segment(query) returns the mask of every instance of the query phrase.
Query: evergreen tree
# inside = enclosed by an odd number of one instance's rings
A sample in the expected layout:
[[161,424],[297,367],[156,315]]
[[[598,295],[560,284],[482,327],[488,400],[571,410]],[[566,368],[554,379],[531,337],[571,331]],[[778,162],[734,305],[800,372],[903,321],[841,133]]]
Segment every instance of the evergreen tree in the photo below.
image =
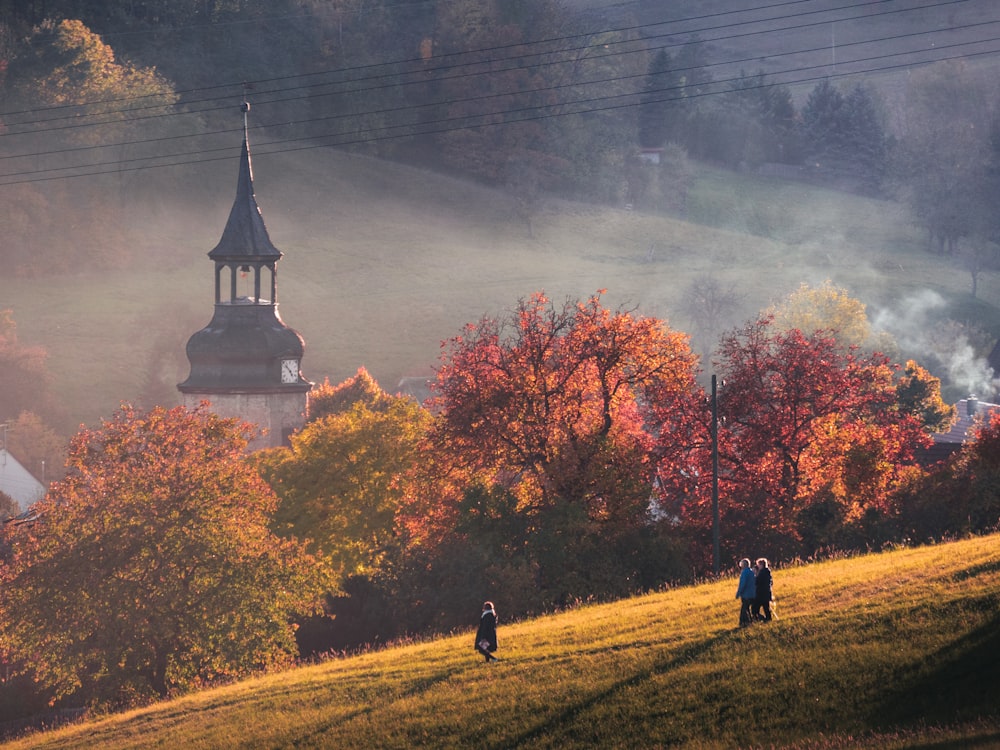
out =
[[679,96],[679,78],[673,70],[671,56],[664,50],[660,50],[650,64],[638,117],[638,134],[640,146],[644,148],[662,148],[674,133],[676,126],[672,116],[676,109],[671,99]]
[[864,186],[871,191],[876,190],[881,182],[886,166],[887,152],[887,137],[876,107],[873,97],[868,88],[858,85],[853,88],[844,100],[844,144],[845,148],[844,161],[863,181]]
[[807,158],[812,165],[826,167],[842,158],[846,150],[845,135],[847,128],[845,122],[845,106],[843,94],[827,79],[820,82],[810,94],[802,112],[802,126]]

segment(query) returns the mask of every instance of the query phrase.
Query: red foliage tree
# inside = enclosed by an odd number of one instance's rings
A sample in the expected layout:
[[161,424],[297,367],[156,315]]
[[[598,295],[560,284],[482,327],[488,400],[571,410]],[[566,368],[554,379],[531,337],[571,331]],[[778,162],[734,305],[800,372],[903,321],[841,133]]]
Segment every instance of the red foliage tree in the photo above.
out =
[[648,529],[652,480],[657,463],[653,401],[694,393],[694,359],[684,335],[669,330],[661,321],[603,308],[599,293],[584,303],[568,301],[558,309],[543,294],[534,294],[503,320],[484,319],[447,343],[434,387],[437,416],[427,438],[425,455],[413,477],[403,513],[404,527],[411,545],[438,545],[460,528],[473,537],[476,531],[461,516],[470,487],[505,489],[516,500],[504,510],[522,519],[510,527],[524,529],[524,546],[534,548],[531,560],[548,586],[570,569],[575,573],[589,566],[582,549],[595,554],[600,545]]
[[492,480],[517,488],[525,508],[547,506],[561,500],[582,505],[592,520],[630,519],[631,523],[645,513],[653,470],[652,443],[645,419],[648,411],[640,398],[647,392],[687,391],[693,388],[693,359],[684,336],[666,329],[660,321],[605,309],[596,295],[585,304],[569,302],[557,310],[543,294],[522,301],[508,320],[485,319],[466,328],[465,335],[450,340],[434,386],[440,417],[432,431],[431,444],[444,448],[451,457],[452,469],[488,474]]
[[[889,495],[916,447],[929,439],[916,418],[900,406],[894,382],[894,369],[882,354],[860,356],[855,348],[846,349],[820,330],[806,336],[800,330],[774,331],[767,316],[723,338],[717,363],[724,383],[719,398],[720,489],[724,546],[735,556],[761,553],[776,557],[803,553],[802,539],[815,537],[807,532],[810,505],[820,501],[833,501],[832,509],[841,521],[849,521],[869,507],[886,513]],[[679,509],[683,522],[703,531],[711,527],[708,482],[698,481]],[[699,477],[711,476],[707,447],[702,447],[697,460]]]

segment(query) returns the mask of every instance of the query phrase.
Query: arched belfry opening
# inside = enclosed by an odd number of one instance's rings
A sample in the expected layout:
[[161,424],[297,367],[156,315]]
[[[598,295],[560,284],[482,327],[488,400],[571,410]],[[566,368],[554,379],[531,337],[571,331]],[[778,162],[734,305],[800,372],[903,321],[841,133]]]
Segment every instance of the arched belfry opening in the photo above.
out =
[[301,335],[283,323],[278,312],[276,264],[284,254],[272,244],[255,196],[248,133],[249,103],[243,102],[244,128],[235,199],[221,238],[208,255],[214,266],[214,314],[208,326],[192,335],[186,346],[191,369],[188,379],[178,385],[186,406],[192,407],[206,399],[221,416],[235,416],[258,425],[265,433],[252,447],[256,448],[280,445],[304,423],[307,395],[313,384],[302,376],[300,367],[305,345]]

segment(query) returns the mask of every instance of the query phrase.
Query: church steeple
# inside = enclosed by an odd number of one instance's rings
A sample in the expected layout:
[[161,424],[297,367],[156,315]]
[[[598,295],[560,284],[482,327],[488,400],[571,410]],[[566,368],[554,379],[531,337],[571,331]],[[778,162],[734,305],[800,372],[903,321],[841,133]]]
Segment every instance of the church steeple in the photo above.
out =
[[220,241],[208,255],[215,267],[215,312],[209,325],[192,335],[187,344],[187,353],[191,368],[189,378],[178,385],[188,407],[209,399],[214,411],[225,416],[235,416],[262,426],[269,435],[255,447],[279,445],[303,423],[307,394],[313,385],[301,376],[300,365],[305,346],[301,336],[282,322],[277,309],[276,263],[283,255],[271,242],[255,197],[247,132],[248,103],[243,102],[244,132],[235,199]]
[[219,243],[208,255],[214,260],[229,261],[270,259],[276,261],[283,255],[271,242],[255,197],[248,138],[247,114],[249,110],[249,104],[245,101],[242,106],[244,114],[244,134],[239,169],[236,196],[226,225]]
[[[276,273],[275,264],[283,255],[270,240],[254,191],[248,136],[247,114],[250,106],[245,101],[241,107],[244,114],[244,132],[238,176],[236,195],[220,241],[207,256],[215,262],[216,272],[216,303],[222,302],[224,298],[222,287],[225,271],[229,271],[229,302],[234,303],[239,300],[256,304],[273,304],[277,302]],[[242,278],[253,272],[253,295],[238,296],[238,278]],[[262,298],[262,277],[265,270],[270,272],[267,296]]]

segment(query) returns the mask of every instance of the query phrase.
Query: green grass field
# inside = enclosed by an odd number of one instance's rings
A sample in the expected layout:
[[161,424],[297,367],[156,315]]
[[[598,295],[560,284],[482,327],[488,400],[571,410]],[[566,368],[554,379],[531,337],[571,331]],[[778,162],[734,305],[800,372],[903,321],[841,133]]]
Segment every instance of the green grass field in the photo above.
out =
[[[361,156],[320,149],[258,158],[254,161],[256,194],[274,244],[286,254],[278,266],[281,317],[306,338],[303,372],[310,380],[340,382],[364,366],[390,392],[404,375],[428,375],[437,362],[441,341],[460,333],[463,324],[512,309],[520,298],[542,290],[557,302],[606,290],[605,304],[635,307],[640,314],[665,318],[675,328],[690,332],[690,321],[680,301],[693,278],[708,273],[737,292],[741,305],[730,325],[738,325],[804,283],[820,284],[829,278],[868,305],[870,314],[899,305],[906,296],[930,290],[948,302],[937,314],[982,326],[992,336],[1000,335],[1000,280],[994,272],[982,276],[978,301],[970,300],[970,276],[954,261],[925,253],[923,235],[898,205],[810,187],[702,168],[691,193],[687,220],[551,199],[538,204],[531,231],[517,216],[510,195],[464,181]],[[186,338],[212,318],[213,268],[206,256],[221,236],[235,189],[236,148],[232,159],[168,175],[152,172],[125,197],[137,261],[128,268],[45,279],[0,278],[0,307],[12,307],[22,342],[45,347],[57,390],[66,407],[65,432],[109,414],[123,401],[136,401],[146,381],[159,383],[160,403],[177,398],[175,384],[187,377]]]
[[600,605],[593,605],[506,625],[500,601],[500,663],[486,665],[473,651],[471,631],[325,662],[197,693],[139,710],[100,718],[8,743],[10,748],[392,748],[429,747],[494,748],[676,747],[919,748],[1000,747],[1000,536],[992,536],[775,570],[776,621],[737,630],[736,577]]

